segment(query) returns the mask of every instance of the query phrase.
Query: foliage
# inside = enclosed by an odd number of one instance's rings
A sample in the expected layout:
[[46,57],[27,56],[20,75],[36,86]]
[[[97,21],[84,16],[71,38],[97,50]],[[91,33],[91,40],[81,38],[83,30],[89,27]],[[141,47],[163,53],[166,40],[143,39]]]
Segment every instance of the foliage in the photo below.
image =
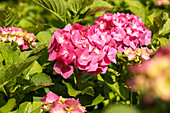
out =
[[[133,82],[135,76],[141,77],[137,72],[131,71],[130,66],[136,63],[142,64],[143,60],[148,60],[151,56],[151,59],[155,57],[159,48],[170,44],[170,27],[169,29],[170,19],[169,10],[170,10],[168,2],[162,2],[162,4],[158,4],[155,0],[30,0],[2,0],[0,3],[0,79],[0,112],[5,113],[40,113],[41,107],[45,105],[45,103],[40,101],[50,90],[57,95],[66,98],[74,98],[74,100],[79,101],[82,106],[86,107],[86,112],[93,113],[125,112],[134,113],[160,113],[158,112],[168,113],[170,105],[168,97],[160,96],[160,90],[154,90],[157,89],[166,89],[170,88],[169,85],[162,83],[161,79],[155,79],[151,77],[150,80],[159,82],[151,88],[155,93],[150,93],[141,86],[137,86],[139,90],[132,90]],[[60,59],[55,57],[52,62],[49,57],[52,53],[50,48],[54,48],[52,41],[54,38],[58,37],[61,32],[66,36],[74,37],[73,33],[78,32],[76,36],[81,36],[81,38],[91,32],[91,26],[102,24],[100,22],[105,19],[109,23],[109,18],[102,17],[103,14],[107,14],[109,13],[117,15],[126,14],[138,16],[137,20],[140,21],[139,18],[142,18],[143,26],[145,26],[147,30],[152,32],[150,43],[139,45],[135,45],[136,48],[132,45],[127,46],[124,41],[115,40],[116,43],[121,42],[127,47],[132,47],[130,48],[126,48],[127,52],[117,52],[116,46],[116,56],[114,56],[117,62],[108,64],[106,73],[97,73],[95,77],[88,69],[85,69],[88,66],[83,67],[86,71],[82,70],[81,65],[76,66],[76,61],[67,64],[63,56]],[[16,28],[20,28],[25,32],[34,34],[36,38],[36,47],[31,46],[29,45],[28,49],[24,49],[15,42],[17,40],[10,40],[2,41],[4,38],[14,36],[10,30],[12,24]],[[68,77],[63,77],[62,73],[54,71],[53,68],[56,62],[64,62],[64,66],[67,65],[72,66],[72,72]],[[167,70],[169,64],[167,65],[158,65],[155,70],[154,66],[149,67],[149,71],[165,69],[161,73],[166,72],[165,81],[169,80],[169,74]],[[107,29],[100,29],[102,33],[106,31],[112,35],[109,36],[116,36],[111,29],[116,26],[112,26]],[[89,42],[97,47],[97,42],[91,39]],[[71,32],[68,32],[69,27],[65,29],[66,25],[72,26]],[[134,34],[127,35],[132,38],[130,42],[134,41]],[[26,35],[15,34],[19,37],[26,37]],[[163,62],[158,55],[157,61]],[[137,71],[144,68],[139,68],[139,70],[136,65],[135,71]],[[88,36],[99,33],[96,31]],[[134,32],[140,32],[142,31],[134,29]],[[143,75],[149,76],[143,70]],[[4,35],[9,29],[10,33]],[[79,48],[73,46],[73,50]],[[143,86],[147,85],[145,80]],[[127,29],[125,26],[121,29]],[[76,56],[79,55],[77,50]],[[71,41],[70,37],[70,43],[74,45]],[[65,47],[61,44],[61,48]],[[165,62],[169,61],[167,58]],[[54,42],[59,43],[56,40]]]

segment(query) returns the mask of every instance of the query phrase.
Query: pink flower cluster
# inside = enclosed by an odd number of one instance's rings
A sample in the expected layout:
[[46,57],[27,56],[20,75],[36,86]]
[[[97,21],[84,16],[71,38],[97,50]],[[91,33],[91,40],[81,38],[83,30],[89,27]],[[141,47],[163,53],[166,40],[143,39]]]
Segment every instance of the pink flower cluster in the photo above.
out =
[[133,49],[129,47],[129,48],[126,47],[124,51],[125,55],[127,56],[129,61],[136,59],[139,60],[141,58],[143,59],[141,60],[146,60],[150,59],[150,55],[153,54],[153,50],[151,49],[146,48],[148,47],[144,47]]
[[123,52],[123,51],[125,48],[125,46],[131,47],[135,50],[138,45],[142,46],[145,45],[149,45],[149,44],[151,40],[151,31],[147,30],[145,27],[143,21],[142,23],[142,19],[137,16],[130,14],[132,15],[121,13],[114,14],[106,13],[98,18],[94,23],[97,26],[104,31],[109,33],[111,37],[115,40],[116,44],[116,48],[117,48],[119,52]]
[[73,98],[63,98],[62,96],[58,96],[52,92],[50,91],[46,94],[45,98],[41,99],[39,99],[43,102],[44,102],[46,103],[42,106],[41,111],[42,112],[46,111],[50,111],[50,113],[83,113],[87,111],[85,110],[86,108],[81,105],[78,100],[76,100]]
[[20,28],[15,28],[14,26],[10,26],[12,27],[4,28],[0,27],[0,41],[3,42],[8,43],[14,41],[19,45],[17,46],[21,46],[22,50],[29,49],[29,44],[33,46],[34,47],[36,47],[36,43],[35,42],[36,38],[34,34],[32,33],[28,33]]
[[126,46],[135,49],[138,45],[142,46],[143,45],[148,45],[151,40],[151,31],[147,30],[144,26],[142,19],[136,16],[122,13],[112,14],[106,13],[95,21],[93,26],[85,27],[75,23],[72,27],[70,24],[66,25],[64,29],[57,29],[53,36],[49,45],[49,53],[50,51],[49,60],[57,60],[53,68],[57,73],[62,75],[66,80],[73,72],[73,66],[70,64],[74,63],[75,68],[85,71],[82,72],[88,72],[93,75],[97,75],[99,73],[103,74],[106,73],[108,64],[112,63],[110,62],[116,63],[115,55],[116,57],[117,52],[123,52]]

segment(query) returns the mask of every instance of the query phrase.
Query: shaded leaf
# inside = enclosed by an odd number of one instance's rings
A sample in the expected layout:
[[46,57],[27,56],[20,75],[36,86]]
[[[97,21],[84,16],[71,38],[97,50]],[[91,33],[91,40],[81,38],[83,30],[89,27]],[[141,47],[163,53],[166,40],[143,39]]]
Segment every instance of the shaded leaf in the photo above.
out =
[[43,73],[38,73],[33,75],[32,76],[31,80],[36,86],[41,85],[46,86],[50,86],[52,84],[52,80],[51,80],[50,76],[47,75]]
[[6,8],[0,10],[0,26],[6,27],[10,26],[19,21],[19,16],[16,14],[7,6],[8,7],[4,7]]
[[22,27],[22,29],[28,31],[26,32],[30,32],[36,34],[41,31],[46,30],[50,27],[49,25],[45,25],[39,24],[40,25],[35,25],[26,27]]
[[90,86],[90,87],[85,88],[82,92],[82,94],[86,94],[92,96],[94,96],[95,91],[94,91],[93,87]]

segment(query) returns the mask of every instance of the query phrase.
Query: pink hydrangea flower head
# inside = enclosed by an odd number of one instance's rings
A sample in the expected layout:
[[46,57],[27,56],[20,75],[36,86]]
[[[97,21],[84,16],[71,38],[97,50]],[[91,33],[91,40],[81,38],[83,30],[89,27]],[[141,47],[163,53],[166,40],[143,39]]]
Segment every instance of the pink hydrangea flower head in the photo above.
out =
[[147,30],[145,27],[143,21],[142,23],[142,19],[137,16],[130,14],[132,15],[121,13],[114,14],[106,13],[105,14],[97,18],[97,20],[95,20],[94,25],[101,29],[105,32],[109,33],[114,40],[115,38],[117,45],[117,49],[119,52],[123,52],[125,48],[124,48],[125,46],[130,47],[131,47],[134,49],[136,49],[138,45],[142,46],[145,45],[149,45],[149,44],[151,40],[151,31]]

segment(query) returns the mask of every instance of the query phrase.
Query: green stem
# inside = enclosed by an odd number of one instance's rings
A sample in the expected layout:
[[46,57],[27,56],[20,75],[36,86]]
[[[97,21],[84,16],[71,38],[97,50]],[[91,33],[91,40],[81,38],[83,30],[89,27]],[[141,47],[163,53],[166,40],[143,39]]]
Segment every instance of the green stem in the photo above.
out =
[[133,104],[133,91],[131,89],[130,101],[130,105],[132,108]]

